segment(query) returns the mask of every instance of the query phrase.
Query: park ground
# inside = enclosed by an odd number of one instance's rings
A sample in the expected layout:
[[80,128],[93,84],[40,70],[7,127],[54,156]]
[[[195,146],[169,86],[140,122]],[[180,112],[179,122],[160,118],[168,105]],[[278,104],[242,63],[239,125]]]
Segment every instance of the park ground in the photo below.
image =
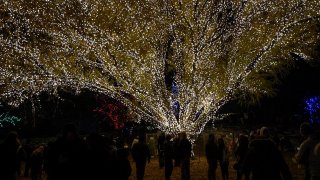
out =
[[[195,157],[191,162],[190,170],[191,178],[193,180],[207,180],[207,170],[208,168],[206,160],[204,156],[198,156],[200,157]],[[165,179],[164,172],[164,168],[160,169],[159,167],[158,158],[153,158],[150,162],[146,167],[145,175],[144,179],[147,180],[163,180]],[[293,163],[291,159],[294,154],[292,153],[284,153],[284,156],[292,174],[293,178],[293,180],[303,180],[303,169],[301,169],[298,165]],[[232,167],[233,163],[235,162],[233,158],[230,158],[229,173],[229,180],[236,180],[236,172]],[[179,180],[181,179],[180,174],[180,167],[174,167],[173,174],[172,172],[171,180]],[[135,173],[136,173],[135,169],[135,165],[133,161],[131,161],[132,173],[129,179],[131,180],[135,180],[136,178]],[[217,180],[222,180],[221,176],[221,172],[219,168],[217,170]]]
[[[207,170],[208,168],[206,160],[204,156],[197,156],[192,160],[191,161],[190,169],[191,179],[194,180],[207,180]],[[164,168],[160,168],[159,166],[158,159],[157,157],[153,157],[150,162],[150,163],[147,164],[145,172],[144,180],[163,180],[165,179],[164,172]],[[293,177],[293,180],[303,180],[303,169],[297,166],[299,165],[293,163],[291,159],[294,154],[292,153],[284,153],[284,156],[287,163],[288,164]],[[229,171],[229,180],[236,180],[236,172],[232,167],[235,161],[231,156],[230,160]],[[171,180],[179,180],[181,179],[180,174],[180,167],[174,167],[173,172],[171,178]],[[130,156],[130,161],[132,169],[132,172],[130,177],[129,180],[136,180],[136,171],[134,162],[133,162],[131,157]],[[217,180],[222,180],[221,176],[221,172],[219,168],[217,170]],[[24,178],[23,176],[22,180],[30,180],[30,178]],[[46,180],[45,175],[43,175],[43,180]]]

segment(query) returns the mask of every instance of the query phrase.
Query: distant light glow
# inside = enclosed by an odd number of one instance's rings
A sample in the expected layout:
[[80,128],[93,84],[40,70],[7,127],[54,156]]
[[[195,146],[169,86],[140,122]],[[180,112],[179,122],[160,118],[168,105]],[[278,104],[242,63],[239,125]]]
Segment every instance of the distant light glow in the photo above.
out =
[[320,124],[320,96],[314,96],[309,98],[305,101],[306,105],[305,110],[306,110],[309,116],[309,120],[312,124],[315,123]]
[[4,127],[4,124],[8,123],[14,126],[16,126],[17,123],[21,121],[21,118],[19,118],[15,116],[10,115],[7,113],[2,113],[4,114],[0,114],[0,126],[1,128]]

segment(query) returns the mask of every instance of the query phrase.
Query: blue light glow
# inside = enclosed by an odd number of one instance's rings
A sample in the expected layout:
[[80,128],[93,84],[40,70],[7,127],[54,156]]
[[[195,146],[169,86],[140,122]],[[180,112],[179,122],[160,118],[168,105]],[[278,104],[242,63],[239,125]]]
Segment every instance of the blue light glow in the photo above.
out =
[[179,90],[177,84],[173,81],[171,89],[172,89],[172,93],[175,97],[176,96],[179,94]]
[[309,116],[309,120],[312,124],[316,123],[320,123],[320,96],[314,96],[309,98],[305,101],[306,105],[305,110],[308,112]]
[[179,93],[179,89],[176,83],[173,80],[172,87],[172,97],[173,95],[172,109],[173,113],[179,123],[180,104],[179,101],[177,99]]

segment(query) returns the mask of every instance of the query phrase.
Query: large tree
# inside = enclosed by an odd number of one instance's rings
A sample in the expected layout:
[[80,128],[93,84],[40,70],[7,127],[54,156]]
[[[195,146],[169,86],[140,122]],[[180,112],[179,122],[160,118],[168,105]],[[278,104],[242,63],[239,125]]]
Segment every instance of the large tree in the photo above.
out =
[[320,35],[319,30],[320,4],[318,0],[179,0],[175,1],[161,0],[37,0],[30,1],[19,0],[1,0],[0,5],[0,99],[16,106],[26,99],[32,98],[44,91],[56,94],[59,88],[71,88],[77,92],[84,88],[107,95],[120,101],[142,118],[157,125],[161,130],[172,133],[184,131],[191,135],[200,134],[207,122],[215,116],[220,108],[229,101],[241,97],[255,99],[273,92],[273,83],[277,82],[281,72],[289,67],[293,60],[301,60],[312,61],[317,52]]

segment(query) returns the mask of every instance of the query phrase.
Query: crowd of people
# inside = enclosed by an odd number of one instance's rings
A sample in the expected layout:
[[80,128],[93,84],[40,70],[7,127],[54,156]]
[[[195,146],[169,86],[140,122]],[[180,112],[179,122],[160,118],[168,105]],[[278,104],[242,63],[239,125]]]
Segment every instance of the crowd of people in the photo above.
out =
[[[70,123],[63,128],[62,135],[54,141],[47,144],[40,144],[31,148],[26,145],[22,145],[16,132],[10,132],[0,145],[0,180],[19,180],[21,176],[29,177],[33,180],[42,180],[44,176],[48,180],[56,180],[73,179],[77,180],[86,179],[107,179],[128,180],[132,173],[132,168],[128,158],[130,153],[135,164],[136,176],[137,180],[143,180],[146,167],[151,158],[150,150],[146,140],[146,134],[140,134],[130,147],[117,146],[111,138],[105,137],[97,133],[93,133],[84,138],[80,137],[75,126]],[[270,130],[265,126],[248,134],[241,134],[229,141],[222,135],[218,135],[213,132],[209,135],[205,148],[205,154],[208,166],[207,176],[209,180],[215,180],[217,176],[216,172],[219,167],[221,171],[221,176],[223,180],[229,180],[229,168],[235,169],[237,173],[236,180],[292,180],[292,175],[281,151],[286,146],[285,141],[279,139],[275,136],[271,136]],[[158,139],[157,148],[160,168],[164,168],[165,176],[165,180],[170,180],[174,167],[180,167],[182,180],[190,180],[190,162],[193,156],[192,143],[184,132],[175,137],[170,134],[161,134]],[[320,180],[320,135],[316,128],[308,123],[303,123],[300,127],[300,131],[303,138],[295,156],[291,160],[304,167],[304,180]],[[21,162],[25,162],[24,171],[22,174],[21,166]],[[236,160],[234,164],[230,164],[231,155]]]
[[[206,156],[208,164],[208,180],[216,180],[216,170],[219,163],[221,170],[221,175],[223,180],[228,180],[229,156],[233,155],[237,161],[231,166],[237,171],[236,180],[243,180],[241,179],[250,180],[293,180],[292,175],[286,161],[283,156],[282,150],[292,150],[292,146],[286,138],[280,138],[275,134],[271,135],[269,130],[267,127],[263,127],[251,132],[249,135],[243,134],[239,134],[236,142],[233,140],[230,144],[229,148],[226,147],[223,137],[216,139],[213,133],[209,136],[206,146]],[[292,159],[296,163],[304,168],[304,180],[320,180],[320,130],[316,127],[306,122],[301,124],[300,129],[300,133],[302,137],[301,143]]]
[[[97,180],[102,179],[112,179],[127,180],[131,174],[131,166],[128,157],[129,154],[128,149],[122,148],[117,148],[113,140],[105,137],[97,133],[93,133],[86,137],[85,139],[79,136],[74,125],[68,124],[63,128],[62,136],[53,142],[49,142],[46,146],[42,145],[35,146],[30,152],[29,148],[22,145],[16,132],[10,132],[0,146],[0,180],[19,180],[21,176],[29,177],[33,180],[41,180],[44,176],[48,180],[86,180],[93,179]],[[21,162],[25,162],[25,170],[22,175]]]

